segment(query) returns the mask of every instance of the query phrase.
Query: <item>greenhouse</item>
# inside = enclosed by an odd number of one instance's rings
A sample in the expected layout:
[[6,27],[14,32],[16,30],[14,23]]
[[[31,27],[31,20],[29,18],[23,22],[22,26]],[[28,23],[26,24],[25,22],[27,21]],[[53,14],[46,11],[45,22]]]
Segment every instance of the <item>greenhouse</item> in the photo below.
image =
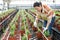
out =
[[60,40],[60,0],[0,0],[0,40]]

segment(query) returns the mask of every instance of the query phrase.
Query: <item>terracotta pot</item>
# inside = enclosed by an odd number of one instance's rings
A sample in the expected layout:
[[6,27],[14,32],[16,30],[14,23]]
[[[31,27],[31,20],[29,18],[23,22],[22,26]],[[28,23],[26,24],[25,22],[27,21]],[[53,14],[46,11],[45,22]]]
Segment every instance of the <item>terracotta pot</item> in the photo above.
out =
[[14,40],[14,37],[11,36],[7,39],[10,40]]
[[41,32],[37,32],[36,35],[38,39],[41,38],[42,38],[42,33]]
[[18,28],[18,24],[19,23],[15,22],[16,28]]
[[60,24],[59,25],[58,23],[57,28],[60,32]]
[[24,30],[20,30],[21,37],[22,36],[23,36],[25,32]]
[[57,27],[57,23],[54,23],[53,27]]
[[32,27],[33,23],[34,22],[30,22],[30,26]]
[[19,35],[15,35],[14,38],[14,40],[19,40]]
[[44,36],[43,39],[43,40],[47,40]]
[[28,40],[32,37],[30,33],[28,36]]
[[[46,38],[48,38],[48,40],[52,40],[50,36]],[[43,40],[47,40],[44,36],[43,39]]]
[[38,29],[36,27],[32,27],[32,28],[35,33]]
[[17,31],[15,31],[14,34],[15,36],[17,33]]
[[52,40],[51,37],[48,37],[48,40]]

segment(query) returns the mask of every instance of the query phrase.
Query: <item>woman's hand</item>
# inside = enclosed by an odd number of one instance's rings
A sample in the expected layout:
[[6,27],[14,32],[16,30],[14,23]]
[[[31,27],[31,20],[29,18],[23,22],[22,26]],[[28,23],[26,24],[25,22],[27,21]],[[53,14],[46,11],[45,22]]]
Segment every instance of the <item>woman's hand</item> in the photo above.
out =
[[34,25],[36,28],[37,26],[37,24],[35,20]]
[[43,27],[44,31],[43,29],[43,33],[47,30],[49,29],[47,27]]

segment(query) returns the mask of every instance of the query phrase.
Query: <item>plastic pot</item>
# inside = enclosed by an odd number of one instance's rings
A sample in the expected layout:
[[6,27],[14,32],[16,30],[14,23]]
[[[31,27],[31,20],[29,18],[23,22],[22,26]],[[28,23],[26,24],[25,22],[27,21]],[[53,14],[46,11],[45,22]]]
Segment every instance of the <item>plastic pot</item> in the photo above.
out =
[[32,27],[33,23],[34,22],[30,22],[30,26]]
[[14,40],[14,37],[11,36],[7,39],[10,40]]
[[14,33],[16,36],[17,32],[17,31],[15,31]]
[[57,23],[55,22],[53,26],[56,27],[57,27]]
[[19,40],[20,39],[19,35],[15,35],[14,38],[15,40]]
[[42,38],[42,33],[41,32],[37,32],[36,35],[38,39]]
[[25,31],[24,30],[20,30],[20,33],[22,37],[25,33]]
[[32,27],[32,28],[35,33],[38,29],[36,27]]
[[48,38],[48,40],[52,40],[50,36],[46,38]]
[[59,25],[58,23],[57,28],[60,32],[60,24]]

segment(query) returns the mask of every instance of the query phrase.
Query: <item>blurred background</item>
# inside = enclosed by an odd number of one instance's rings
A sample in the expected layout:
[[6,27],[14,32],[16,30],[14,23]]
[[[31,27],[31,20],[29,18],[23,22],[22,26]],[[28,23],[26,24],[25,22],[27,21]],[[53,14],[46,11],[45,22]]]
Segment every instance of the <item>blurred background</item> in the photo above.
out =
[[37,1],[40,1],[44,4],[45,3],[50,6],[54,9],[60,9],[60,2],[59,4],[60,0],[0,0],[0,10],[5,10],[11,8],[22,9],[33,8],[33,3]]

